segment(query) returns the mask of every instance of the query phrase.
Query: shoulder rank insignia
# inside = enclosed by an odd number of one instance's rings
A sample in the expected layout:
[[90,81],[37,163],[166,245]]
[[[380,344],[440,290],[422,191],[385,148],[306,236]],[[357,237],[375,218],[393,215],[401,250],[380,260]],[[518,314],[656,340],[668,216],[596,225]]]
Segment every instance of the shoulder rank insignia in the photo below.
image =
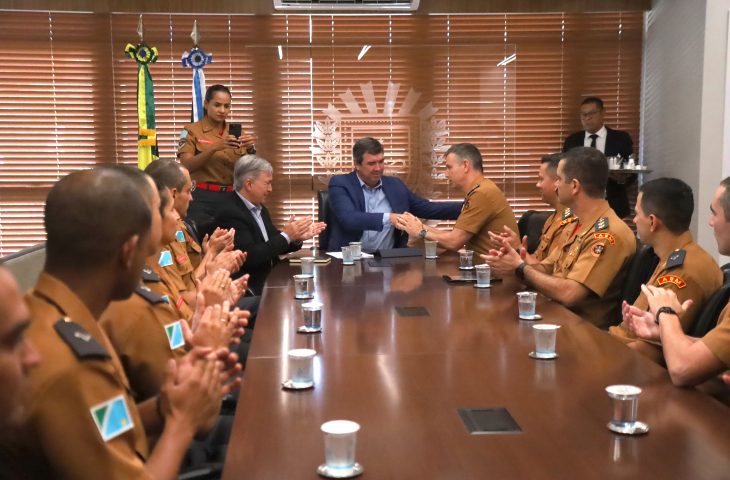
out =
[[170,250],[163,250],[160,254],[160,256],[158,260],[159,265],[162,267],[167,267],[173,265],[173,259]]
[[185,339],[184,341],[183,331],[181,322],[185,320],[178,320],[178,321],[165,325],[165,332],[167,336],[169,344],[171,350],[174,350],[185,345]]
[[603,217],[596,221],[595,226],[595,230],[596,232],[607,229],[609,226],[609,222],[608,217]]
[[152,291],[151,289],[143,285],[141,285],[134,291],[139,295],[150,303],[153,304],[166,303],[166,300],[161,296]]
[[665,268],[667,269],[683,265],[685,258],[686,254],[686,250],[682,249],[677,249],[671,253],[666,262]]
[[686,287],[686,282],[680,277],[676,275],[664,275],[656,279],[657,285],[662,286],[668,283],[672,283],[681,289]]
[[96,426],[103,440],[106,442],[132,429],[134,425],[129,412],[124,395],[120,395],[107,401],[91,407],[90,412]]
[[565,208],[562,214],[562,219],[565,220],[574,216],[570,208]]
[[161,280],[159,276],[149,267],[145,266],[142,271],[142,277],[143,281],[148,282],[160,282]]
[[71,321],[67,316],[54,323],[54,328],[61,338],[67,343],[78,359],[106,359],[111,358],[105,348],[94,339],[82,326]]
[[181,243],[185,243],[185,236],[183,231],[181,230],[177,230],[175,234],[176,240]]
[[594,238],[599,239],[604,239],[608,241],[611,245],[615,244],[615,238],[610,233],[606,232],[597,232],[593,234]]

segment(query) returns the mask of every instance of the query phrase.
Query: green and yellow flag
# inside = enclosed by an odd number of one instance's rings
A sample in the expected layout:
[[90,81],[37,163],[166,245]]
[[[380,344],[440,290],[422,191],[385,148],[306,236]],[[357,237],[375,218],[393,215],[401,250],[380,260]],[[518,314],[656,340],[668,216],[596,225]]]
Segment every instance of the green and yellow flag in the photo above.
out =
[[142,42],[136,45],[127,44],[125,51],[126,55],[136,60],[138,67],[137,96],[138,120],[138,168],[143,169],[153,161],[159,158],[156,134],[155,111],[153,83],[148,64],[156,61],[159,53],[155,47],[150,47]]

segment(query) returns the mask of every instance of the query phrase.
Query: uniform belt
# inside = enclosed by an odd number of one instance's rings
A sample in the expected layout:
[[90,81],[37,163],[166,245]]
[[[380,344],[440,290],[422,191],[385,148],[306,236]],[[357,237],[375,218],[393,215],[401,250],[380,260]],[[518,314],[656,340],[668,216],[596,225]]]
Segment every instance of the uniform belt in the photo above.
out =
[[205,190],[219,192],[229,192],[233,191],[233,186],[229,185],[222,185],[213,183],[203,182],[195,182],[195,188]]

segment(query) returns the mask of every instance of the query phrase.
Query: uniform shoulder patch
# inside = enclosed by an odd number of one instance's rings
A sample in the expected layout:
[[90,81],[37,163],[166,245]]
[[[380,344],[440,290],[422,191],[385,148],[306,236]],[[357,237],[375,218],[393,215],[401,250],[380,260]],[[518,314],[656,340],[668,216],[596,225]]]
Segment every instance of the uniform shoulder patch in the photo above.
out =
[[188,134],[189,133],[187,129],[183,129],[183,130],[181,133],[178,145],[178,149],[182,148],[185,144],[186,142],[186,138]]
[[597,244],[592,247],[591,253],[595,256],[597,257],[599,256],[604,252],[605,248],[606,247],[602,244]]
[[686,254],[686,250],[682,249],[677,249],[671,253],[666,262],[666,268],[673,268],[678,266],[682,266],[684,262]]
[[97,342],[82,326],[71,321],[67,316],[54,323],[54,328],[58,334],[71,349],[79,360],[89,359],[107,359],[111,358],[109,354],[102,345]]
[[607,232],[597,232],[593,234],[594,238],[607,240],[611,245],[615,245],[615,239],[612,234],[611,234]]
[[165,332],[167,336],[169,344],[171,351],[181,347],[185,345],[182,326],[181,322],[185,320],[178,320],[178,321],[165,325]]
[[148,287],[141,285],[134,291],[139,295],[150,303],[154,305],[154,304],[167,303],[165,299],[161,296],[154,292]]
[[597,232],[599,231],[608,229],[609,225],[609,221],[608,217],[603,217],[596,221],[595,226],[595,231]]
[[142,271],[142,277],[143,281],[148,282],[160,282],[161,280],[159,276],[149,267],[145,266]]
[[175,234],[176,240],[181,243],[185,243],[186,241],[185,235],[183,231],[181,230],[177,230]]
[[172,266],[173,264],[173,259],[172,254],[170,250],[163,250],[160,254],[158,261],[158,263],[161,267],[165,267]]
[[662,286],[671,283],[675,285],[680,289],[686,287],[686,282],[680,277],[676,275],[664,275],[657,278],[656,282],[658,286]]
[[106,442],[134,428],[134,424],[129,413],[124,395],[120,395],[107,401],[91,407],[90,412],[96,426],[103,440]]

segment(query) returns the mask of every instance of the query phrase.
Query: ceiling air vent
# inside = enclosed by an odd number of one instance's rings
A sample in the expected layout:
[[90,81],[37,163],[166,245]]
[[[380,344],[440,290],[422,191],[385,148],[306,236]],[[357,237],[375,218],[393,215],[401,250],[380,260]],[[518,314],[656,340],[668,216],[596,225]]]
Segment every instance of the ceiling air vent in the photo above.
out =
[[298,11],[392,11],[401,11],[405,12],[417,10],[420,0],[273,0],[275,10]]

